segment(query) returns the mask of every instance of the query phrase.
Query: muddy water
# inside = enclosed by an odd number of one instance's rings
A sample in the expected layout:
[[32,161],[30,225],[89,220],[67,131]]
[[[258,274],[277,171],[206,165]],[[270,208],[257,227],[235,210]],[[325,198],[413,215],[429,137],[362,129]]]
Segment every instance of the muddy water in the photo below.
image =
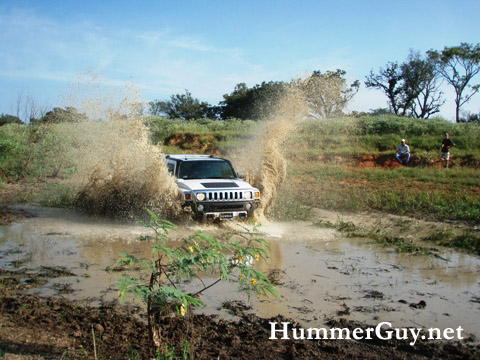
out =
[[[263,271],[272,274],[281,297],[275,300],[251,299],[250,304],[259,316],[271,316],[279,313],[297,320],[308,327],[324,325],[326,319],[339,316],[372,324],[382,321],[392,322],[395,326],[452,327],[462,326],[467,332],[480,337],[478,322],[480,318],[480,258],[447,250],[441,255],[449,261],[440,258],[399,254],[363,239],[345,239],[333,229],[319,229],[307,223],[273,223],[263,227],[272,246],[270,264],[256,264]],[[0,227],[0,269],[33,273],[45,273],[45,269],[56,269],[56,276],[47,276],[46,283],[31,287],[29,292],[81,300],[93,305],[116,299],[115,284],[119,274],[106,269],[114,264],[120,253],[129,253],[141,257],[149,257],[151,249],[148,243],[137,241],[138,236],[148,234],[148,229],[133,222],[118,222],[81,215],[71,210],[47,209],[30,207],[26,209],[37,216],[9,226]],[[202,298],[208,305],[200,311],[228,317],[226,310],[221,309],[221,304],[228,300],[248,300],[246,296],[235,293],[235,283],[226,283],[208,290]],[[212,233],[218,233],[226,230],[217,227],[186,223],[174,234],[174,238],[186,236],[199,229]],[[417,306],[422,300],[427,304],[424,308]]]

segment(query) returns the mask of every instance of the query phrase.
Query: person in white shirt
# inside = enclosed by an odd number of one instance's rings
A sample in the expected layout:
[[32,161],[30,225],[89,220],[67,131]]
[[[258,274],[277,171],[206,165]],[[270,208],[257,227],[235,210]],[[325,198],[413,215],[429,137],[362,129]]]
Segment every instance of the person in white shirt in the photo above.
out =
[[406,144],[405,139],[402,139],[400,145],[398,145],[396,154],[396,158],[400,164],[408,164],[408,163],[410,159],[410,150],[408,145]]

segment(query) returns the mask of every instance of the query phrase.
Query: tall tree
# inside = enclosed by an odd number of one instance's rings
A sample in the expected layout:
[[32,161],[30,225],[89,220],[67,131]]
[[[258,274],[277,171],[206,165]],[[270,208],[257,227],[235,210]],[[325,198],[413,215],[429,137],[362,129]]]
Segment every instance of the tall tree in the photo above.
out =
[[403,116],[407,115],[419,118],[428,118],[433,114],[438,112],[443,103],[442,94],[439,89],[440,84],[438,72],[435,65],[429,58],[425,59],[417,52],[411,51],[406,61],[400,64],[396,62],[388,62],[385,68],[380,68],[378,73],[371,71],[365,82],[366,88],[375,88],[384,92],[388,99],[389,107],[391,111],[397,115]]
[[433,61],[428,58],[424,59],[419,52],[415,52],[411,51],[406,62],[401,65],[401,70],[404,86],[405,98],[409,99],[413,99],[408,110],[408,114],[417,118],[427,119],[432,115],[439,112],[441,107],[445,101],[442,97],[442,93],[439,88],[441,84],[441,77]]
[[349,86],[345,78],[346,71],[338,69],[335,71],[329,71],[322,73],[319,71],[315,71],[306,79],[293,81],[303,90],[306,99],[312,111],[312,115],[321,118],[328,118],[337,116],[342,114],[348,103],[358,91],[360,84],[358,80],[355,81]]
[[367,88],[375,88],[384,92],[388,99],[390,110],[397,115],[404,115],[406,112],[408,107],[406,106],[403,91],[403,86],[402,75],[400,67],[397,62],[388,62],[385,68],[380,68],[378,73],[374,73],[372,69],[366,79],[365,84]]
[[469,84],[474,77],[480,72],[480,44],[475,45],[466,43],[462,43],[458,46],[450,47],[446,47],[441,51],[431,50],[427,52],[431,60],[435,62],[440,73],[455,90],[456,118],[456,122],[460,122],[460,108],[472,98],[479,90],[480,84],[474,85]]

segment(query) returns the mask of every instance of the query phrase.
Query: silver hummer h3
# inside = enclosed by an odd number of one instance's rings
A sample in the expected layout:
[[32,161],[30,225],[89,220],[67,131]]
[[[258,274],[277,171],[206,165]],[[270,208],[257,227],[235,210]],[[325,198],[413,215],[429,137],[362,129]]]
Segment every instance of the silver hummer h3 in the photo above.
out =
[[177,155],[172,154],[165,157],[168,170],[175,176],[182,200],[182,206],[191,208],[193,212],[193,218],[199,220],[206,219],[211,220],[218,219],[222,220],[227,219],[240,218],[245,219],[251,216],[260,202],[260,191],[241,179],[242,174],[236,172],[229,160],[206,155],[187,155],[183,154]]

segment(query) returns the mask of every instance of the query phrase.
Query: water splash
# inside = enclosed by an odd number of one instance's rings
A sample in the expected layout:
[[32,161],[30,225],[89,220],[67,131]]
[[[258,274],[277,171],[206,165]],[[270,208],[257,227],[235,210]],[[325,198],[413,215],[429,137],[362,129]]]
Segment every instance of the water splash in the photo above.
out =
[[71,131],[75,133],[75,152],[73,156],[79,179],[79,188],[76,205],[81,209],[89,213],[114,216],[130,216],[144,213],[147,208],[166,218],[176,218],[181,211],[177,187],[174,179],[169,173],[163,158],[161,149],[151,143],[148,129],[138,112],[142,107],[138,90],[131,84],[127,84],[119,93],[108,89],[97,74],[91,72],[84,75],[71,86],[70,94],[65,97],[66,101],[76,106],[81,113],[86,113],[89,120],[74,124],[69,124]]
[[300,89],[292,84],[287,86],[280,99],[275,99],[275,105],[265,117],[265,122],[259,131],[259,135],[250,140],[240,151],[232,151],[230,154],[237,166],[246,172],[246,180],[261,190],[261,202],[259,207],[256,211],[257,220],[263,221],[273,206],[279,189],[286,177],[287,164],[282,147],[288,136],[294,131],[297,126],[308,114],[308,107]]

